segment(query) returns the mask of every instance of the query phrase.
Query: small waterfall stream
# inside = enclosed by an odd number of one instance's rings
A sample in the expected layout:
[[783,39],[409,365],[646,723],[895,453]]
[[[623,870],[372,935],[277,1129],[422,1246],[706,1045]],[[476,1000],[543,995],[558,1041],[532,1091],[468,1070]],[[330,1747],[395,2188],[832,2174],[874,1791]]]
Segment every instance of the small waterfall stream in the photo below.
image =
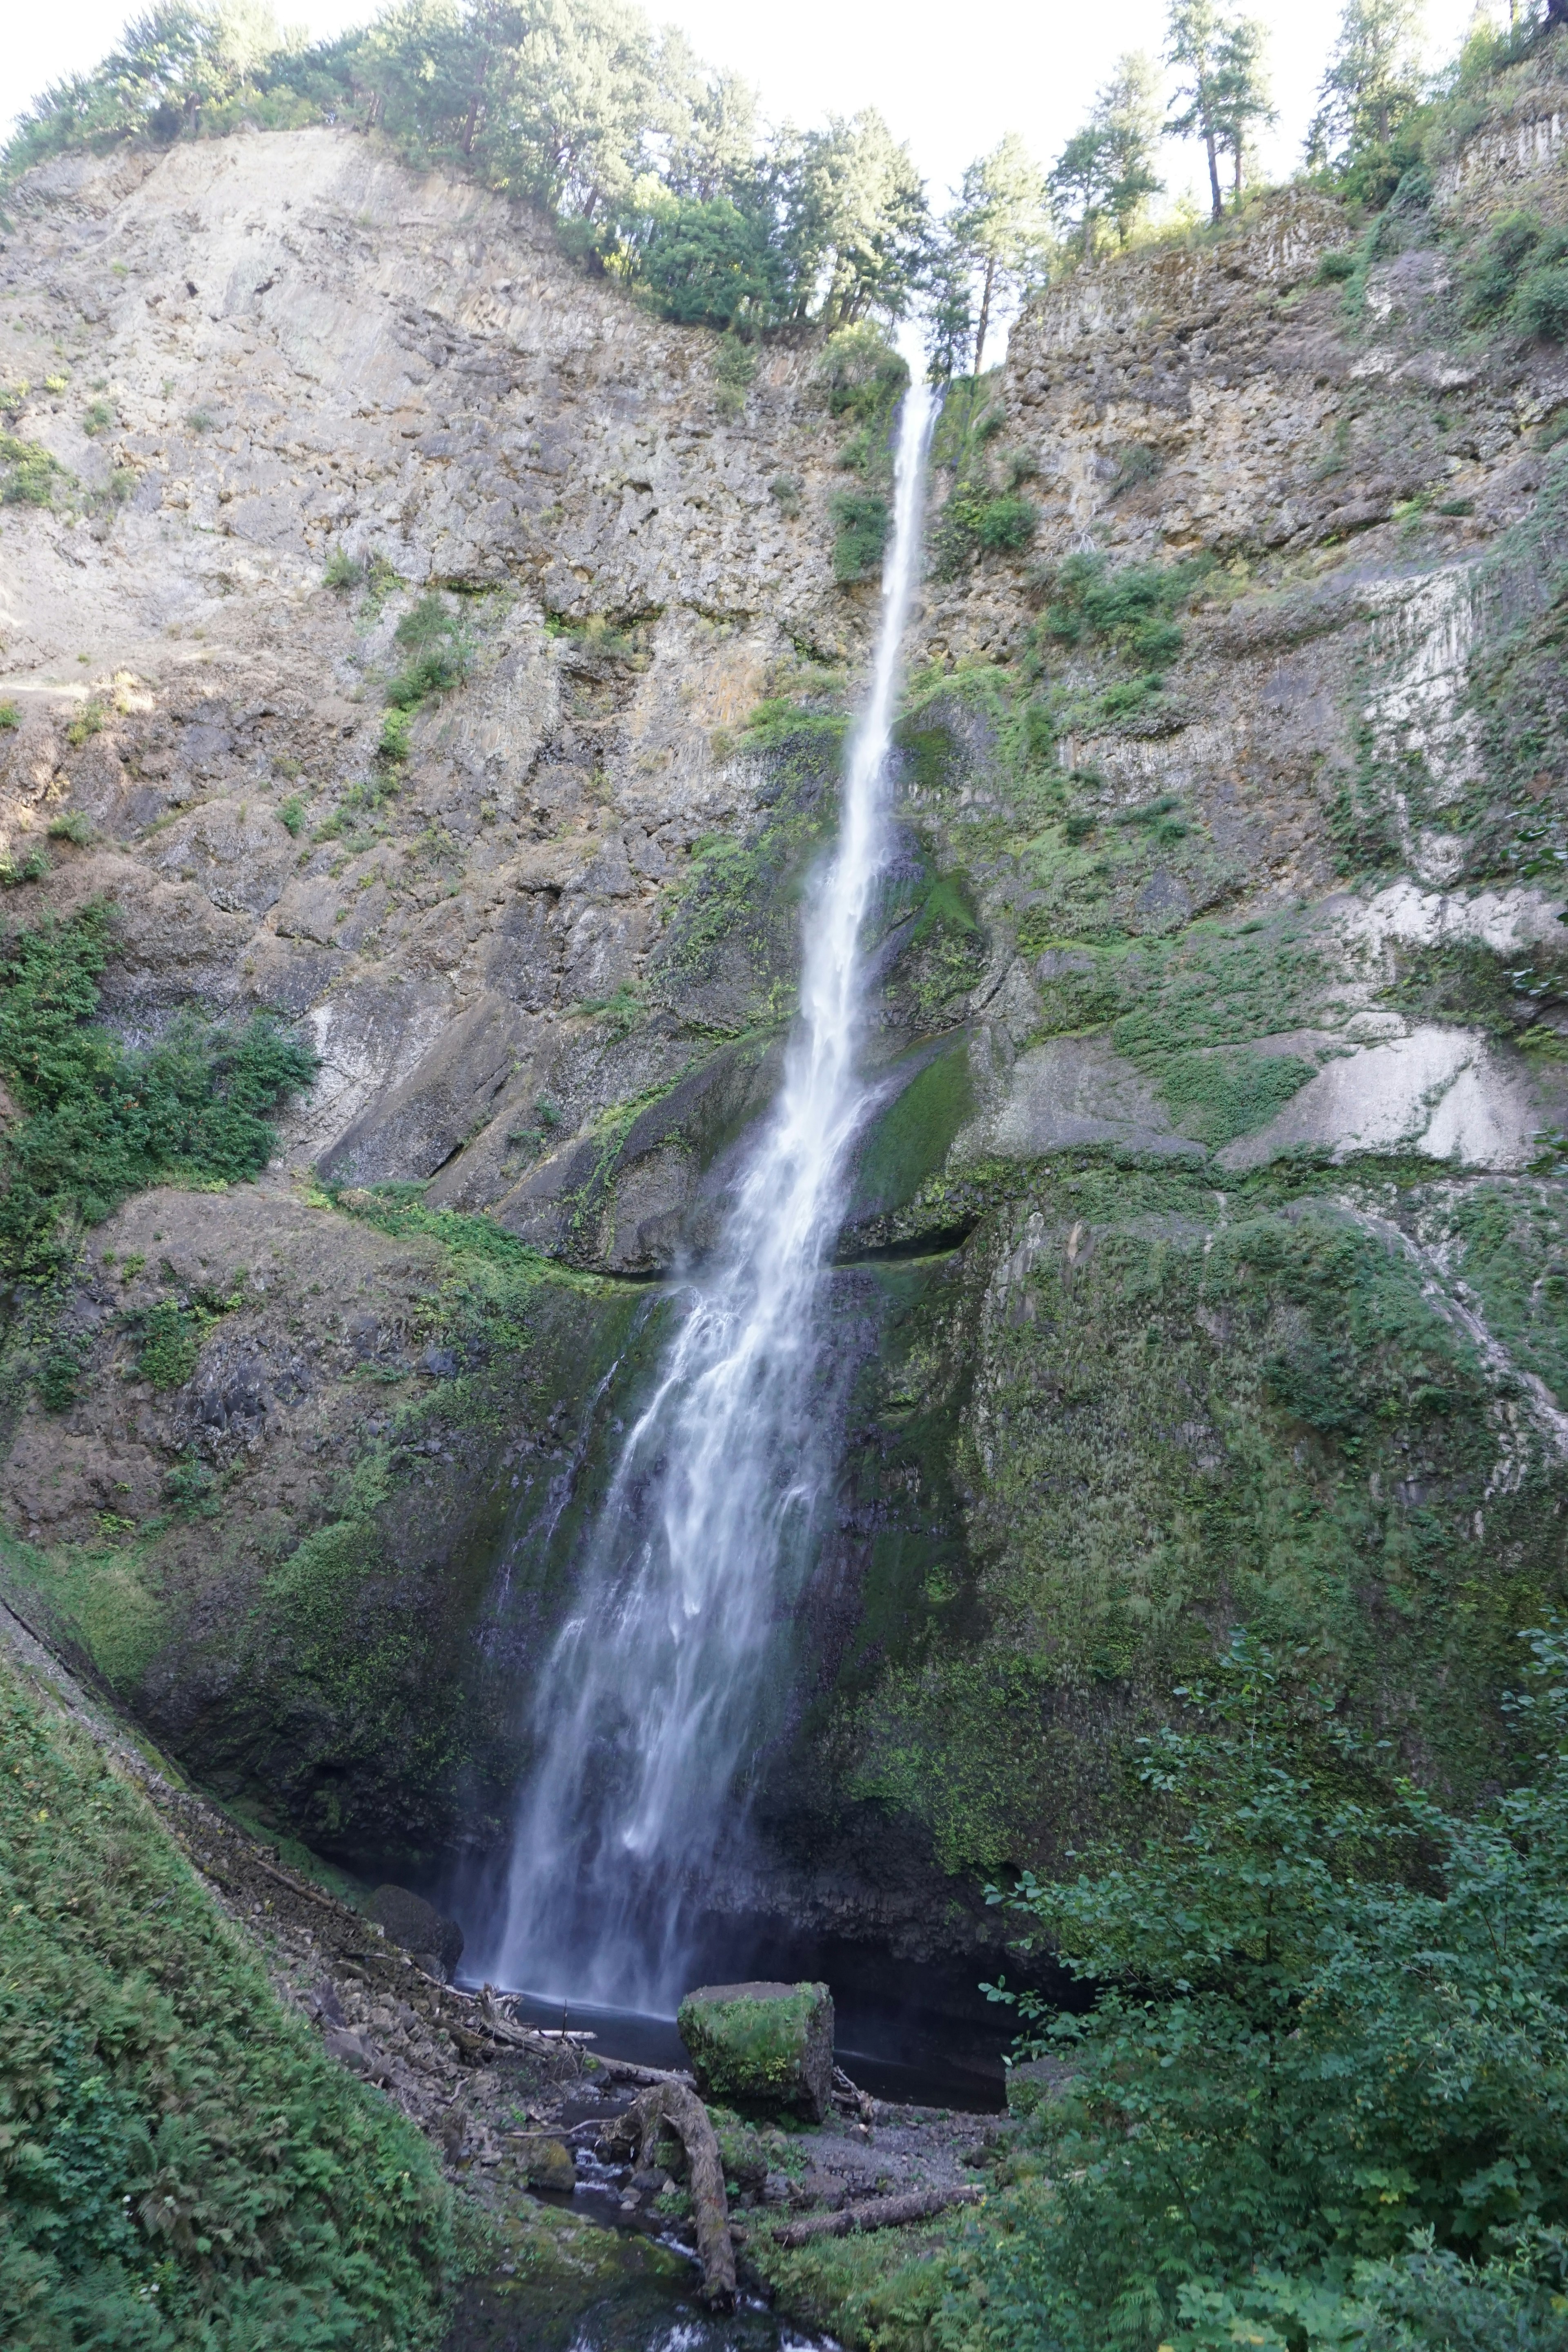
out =
[[930,390],[917,379],[904,396],[897,434],[895,508],[869,693],[848,744],[838,837],[807,908],[800,1013],[787,1052],[784,1085],[734,1194],[720,1245],[687,1282],[651,1394],[630,1426],[579,1578],[579,1610],[560,1631],[540,1681],[533,1724],[538,1761],[518,1808],[509,1879],[488,1968],[500,1980],[544,1993],[650,2009],[678,1998],[694,1896],[744,1814],[737,1789],[767,1714],[769,1664],[778,1617],[798,1587],[820,1497],[832,1476],[836,1436],[819,1406],[821,1278],[843,1218],[852,1148],[868,1104],[858,1066],[865,992],[864,930],[889,850],[887,774],[901,644],[919,567],[923,471],[934,408]]

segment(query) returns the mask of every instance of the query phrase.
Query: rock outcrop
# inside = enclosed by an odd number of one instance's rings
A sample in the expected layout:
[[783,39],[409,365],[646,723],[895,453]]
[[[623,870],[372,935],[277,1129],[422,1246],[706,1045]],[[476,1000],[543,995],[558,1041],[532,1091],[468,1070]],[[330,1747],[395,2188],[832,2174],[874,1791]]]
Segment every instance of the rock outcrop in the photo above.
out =
[[[1363,224],[1305,191],[1264,200],[1224,237],[1152,247],[1063,280],[1016,326],[1005,369],[951,395],[937,446],[931,565],[900,734],[900,857],[883,905],[875,1051],[881,1082],[831,1296],[847,1444],[763,1779],[755,1867],[717,1892],[719,1907],[939,1957],[997,1933],[978,1888],[1120,1816],[1124,1744],[1237,1622],[1308,1646],[1415,1771],[1463,1790],[1490,1776],[1517,1634],[1563,1595],[1568,1090],[1568,690],[1561,653],[1568,359],[1461,317],[1466,257],[1500,205],[1568,215],[1551,99],[1507,129],[1506,185],[1466,150],[1432,191]],[[834,584],[832,500],[848,449],[809,341],[772,343],[743,394],[715,375],[712,336],[668,325],[568,263],[535,215],[321,129],[46,165],[20,187],[5,254],[15,425],[56,461],[52,507],[4,507],[0,789],[10,929],[113,905],[106,1015],[134,1041],[180,1016],[276,1010],[314,1041],[320,1076],[257,1186],[142,1194],[89,1233],[60,1324],[83,1368],[76,1401],[51,1412],[26,1384],[34,1326],[13,1328],[5,1576],[193,1770],[368,1873],[416,1878],[494,1849],[525,1749],[521,1697],[560,1617],[621,1407],[659,1339],[662,1272],[710,1234],[749,1125],[770,1097],[796,977],[799,887],[832,819],[837,744],[866,646],[872,589]],[[166,1389],[142,1366],[148,1315],[179,1315],[195,1369]],[[450,650],[445,684],[408,683],[422,628]],[[975,517],[1010,501],[1028,512],[989,543]]]

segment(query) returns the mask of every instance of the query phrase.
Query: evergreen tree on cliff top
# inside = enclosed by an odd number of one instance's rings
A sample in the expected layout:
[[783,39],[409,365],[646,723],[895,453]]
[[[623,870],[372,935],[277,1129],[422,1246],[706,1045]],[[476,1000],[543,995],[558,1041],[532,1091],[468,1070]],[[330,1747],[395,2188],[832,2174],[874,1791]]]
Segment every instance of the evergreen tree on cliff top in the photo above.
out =
[[1421,49],[1423,11],[1420,0],[1346,0],[1332,55],[1319,92],[1319,107],[1308,134],[1308,162],[1320,164],[1334,158],[1352,157],[1373,148],[1387,148],[1398,131],[1422,100]]
[[1144,52],[1130,52],[1119,59],[1112,77],[1098,92],[1089,122],[1069,140],[1048,176],[1051,193],[1063,215],[1078,225],[1086,257],[1094,251],[1100,221],[1109,218],[1122,247],[1144,211],[1149,198],[1163,185],[1153,171],[1153,157],[1161,128],[1155,68]]
[[932,306],[939,343],[946,336],[955,365],[968,355],[973,291],[978,290],[978,316],[973,320],[973,371],[982,373],[987,336],[996,304],[1019,295],[1044,268],[1051,242],[1050,199],[1045,178],[1016,135],[1009,134],[989,153],[971,164],[965,172],[956,205],[946,218],[932,279],[936,299]]
[[1236,192],[1243,185],[1244,156],[1255,126],[1273,119],[1263,66],[1266,34],[1256,19],[1230,17],[1214,0],[1173,0],[1168,17],[1165,58],[1178,72],[1176,101],[1164,127],[1168,136],[1201,138],[1205,152],[1213,221],[1217,224],[1224,215],[1220,157],[1229,156]]

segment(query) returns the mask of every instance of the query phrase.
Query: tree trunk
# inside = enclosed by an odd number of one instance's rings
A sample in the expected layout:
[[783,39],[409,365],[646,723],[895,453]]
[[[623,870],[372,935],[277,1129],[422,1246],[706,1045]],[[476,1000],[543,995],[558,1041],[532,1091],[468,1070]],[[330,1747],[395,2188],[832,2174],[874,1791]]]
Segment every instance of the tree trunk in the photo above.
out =
[[1211,193],[1211,219],[1216,226],[1223,219],[1223,196],[1217,168],[1217,147],[1215,132],[1211,129],[1206,129],[1204,133]]
[[981,306],[976,335],[974,363],[974,373],[977,379],[983,371],[983,358],[994,284],[994,257],[988,257],[986,261]]
[[732,2310],[736,2294],[736,2276],[721,2155],[706,2108],[694,2091],[677,2082],[666,2080],[642,2092],[607,2134],[618,2144],[632,2144],[639,2168],[647,2165],[661,2123],[668,2126],[680,2139],[687,2155],[688,2180],[703,2274],[702,2299],[714,2310]]
[[792,2223],[777,2234],[776,2242],[786,2248],[795,2248],[818,2238],[845,2236],[858,2231],[902,2225],[925,2219],[952,2206],[977,2200],[982,2193],[977,2186],[911,2191],[863,2201],[835,2211],[812,2215]]

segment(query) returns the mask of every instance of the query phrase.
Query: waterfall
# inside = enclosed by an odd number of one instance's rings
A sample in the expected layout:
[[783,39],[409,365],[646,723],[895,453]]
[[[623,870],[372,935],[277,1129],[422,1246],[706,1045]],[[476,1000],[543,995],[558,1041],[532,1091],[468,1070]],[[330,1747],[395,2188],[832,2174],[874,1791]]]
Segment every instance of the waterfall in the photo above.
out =
[[678,1993],[692,1896],[736,1824],[736,1784],[757,1741],[776,1620],[797,1589],[820,1494],[833,1472],[832,1436],[816,1404],[822,1276],[844,1213],[851,1150],[867,1103],[857,1066],[865,991],[864,929],[888,850],[887,772],[901,643],[918,569],[923,470],[934,404],[917,380],[904,396],[897,433],[895,507],[869,693],[847,745],[838,839],[807,907],[800,1009],[779,1095],[737,1188],[719,1245],[679,1293],[680,1321],[666,1347],[650,1397],[629,1429],[584,1564],[579,1610],[557,1634],[535,1698],[536,1767],[521,1799],[491,1971],[503,1981],[542,1992],[657,2008]]

